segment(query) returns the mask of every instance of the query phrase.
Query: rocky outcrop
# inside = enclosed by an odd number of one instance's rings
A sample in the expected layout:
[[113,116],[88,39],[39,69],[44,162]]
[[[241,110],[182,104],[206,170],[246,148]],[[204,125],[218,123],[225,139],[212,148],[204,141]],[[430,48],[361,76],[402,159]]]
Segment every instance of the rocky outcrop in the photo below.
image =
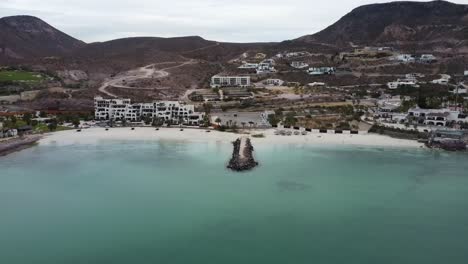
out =
[[258,164],[253,157],[253,153],[254,149],[249,138],[240,138],[233,142],[233,148],[234,146],[232,157],[227,167],[228,168],[238,172],[250,170],[257,166]]
[[22,150],[32,146],[43,137],[39,135],[31,135],[33,136],[29,136],[17,138],[1,142],[0,143],[0,156],[4,156],[14,152]]

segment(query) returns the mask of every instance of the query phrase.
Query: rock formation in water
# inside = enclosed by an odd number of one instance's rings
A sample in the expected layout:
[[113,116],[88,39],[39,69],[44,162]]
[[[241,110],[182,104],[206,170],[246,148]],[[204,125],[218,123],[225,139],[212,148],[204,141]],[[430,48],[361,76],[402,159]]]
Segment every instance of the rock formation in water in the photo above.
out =
[[257,166],[258,164],[253,157],[253,153],[254,149],[249,138],[240,138],[233,142],[233,146],[234,148],[233,152],[232,157],[227,167],[235,171],[245,171],[250,170]]

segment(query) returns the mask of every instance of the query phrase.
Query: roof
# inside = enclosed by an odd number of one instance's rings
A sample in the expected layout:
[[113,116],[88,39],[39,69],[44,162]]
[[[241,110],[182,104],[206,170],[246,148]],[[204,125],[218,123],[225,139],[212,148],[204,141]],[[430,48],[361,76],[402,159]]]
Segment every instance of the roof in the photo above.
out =
[[447,112],[443,113],[429,113],[428,116],[433,117],[447,117],[451,114]]

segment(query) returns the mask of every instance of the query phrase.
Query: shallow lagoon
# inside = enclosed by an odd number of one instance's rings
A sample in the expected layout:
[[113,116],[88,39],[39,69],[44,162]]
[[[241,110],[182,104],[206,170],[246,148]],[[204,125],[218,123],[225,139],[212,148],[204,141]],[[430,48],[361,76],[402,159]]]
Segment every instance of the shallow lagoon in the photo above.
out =
[[249,173],[234,173],[224,169],[232,150],[229,143],[185,143],[149,141],[106,141],[95,145],[41,145],[0,159],[0,263],[87,263],[327,263],[468,263],[468,155],[412,149],[396,149],[283,145],[256,145],[256,156],[262,166]]

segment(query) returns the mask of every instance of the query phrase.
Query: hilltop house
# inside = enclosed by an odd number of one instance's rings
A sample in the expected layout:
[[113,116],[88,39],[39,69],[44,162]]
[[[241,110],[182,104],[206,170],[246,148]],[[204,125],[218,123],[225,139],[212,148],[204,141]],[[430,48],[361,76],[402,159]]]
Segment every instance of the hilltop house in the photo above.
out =
[[250,87],[251,85],[251,80],[250,76],[232,76],[216,75],[211,78],[211,85],[210,83],[211,88],[234,87]]
[[152,103],[137,103],[131,104],[130,99],[105,99],[101,97],[94,97],[95,111],[95,119],[109,121],[125,120],[131,122],[138,122],[146,118],[158,119],[175,124],[198,125],[203,121],[204,114],[195,112],[194,105],[188,105],[184,103],[175,101],[156,101]]

